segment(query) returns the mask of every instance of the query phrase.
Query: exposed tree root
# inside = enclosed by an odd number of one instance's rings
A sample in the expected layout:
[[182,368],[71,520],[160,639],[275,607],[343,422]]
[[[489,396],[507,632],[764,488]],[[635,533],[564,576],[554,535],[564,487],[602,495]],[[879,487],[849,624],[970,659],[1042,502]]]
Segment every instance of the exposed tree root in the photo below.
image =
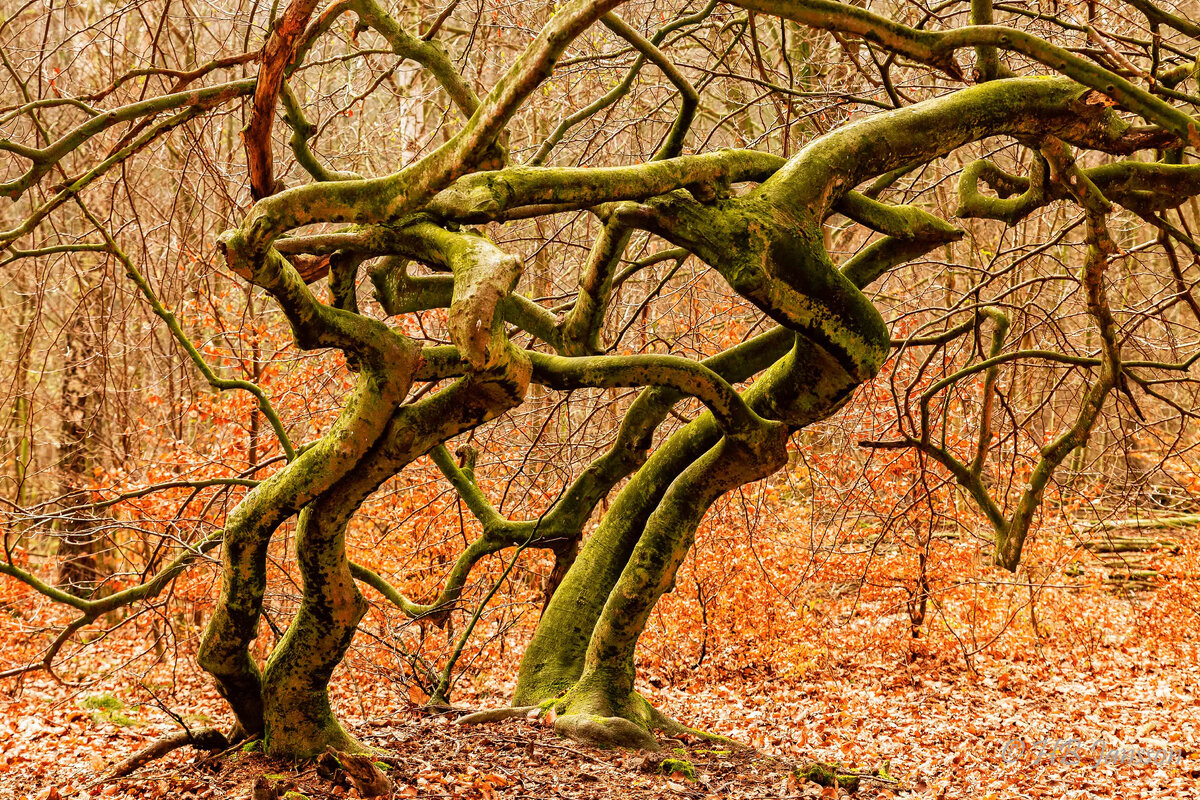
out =
[[652,751],[656,751],[661,747],[656,732],[669,738],[694,737],[720,743],[724,746],[741,749],[746,746],[715,734],[689,728],[658,710],[636,691],[626,692],[608,684],[581,682],[554,703],[554,710],[560,715],[555,722],[555,731],[564,737],[601,747],[616,747]]
[[189,745],[197,749],[217,751],[227,748],[230,744],[230,739],[223,733],[212,726],[197,730],[182,730],[160,738],[132,755],[114,767],[104,780],[109,780],[125,776],[145,765],[181,747]]
[[522,706],[483,710],[471,713],[457,719],[456,723],[462,725],[482,724],[527,716],[534,712],[541,711],[541,706]]
[[812,762],[804,766],[796,768],[793,773],[796,778],[812,782],[825,787],[844,789],[851,793],[857,792],[864,782],[895,791],[900,788],[900,783],[887,774],[886,761],[883,767],[870,772],[846,770],[836,764],[828,764],[821,762]]
[[602,717],[583,714],[572,714],[557,718],[554,724],[556,733],[582,743],[604,748],[615,747],[655,751],[659,749],[659,744],[653,733],[634,722],[622,717]]
[[[582,743],[604,748],[616,747],[652,751],[661,749],[655,731],[669,738],[690,736],[720,744],[731,749],[748,749],[747,745],[720,735],[688,727],[654,708],[639,695],[635,695],[634,703],[644,719],[635,721],[624,716],[607,716],[583,712],[569,713],[555,718],[554,729],[559,735]],[[536,705],[488,709],[468,714],[456,720],[456,724],[465,725],[483,724],[543,714],[553,708],[565,708],[565,698]]]
[[752,750],[752,747],[736,740],[721,735],[687,726],[651,707],[652,717],[652,728],[661,732],[668,737],[675,738],[690,736],[721,745],[731,750]]
[[391,780],[370,757],[358,754],[338,751],[330,746],[317,760],[318,774],[338,785],[346,785],[355,789],[360,797],[375,797],[390,794],[394,787]]
[[805,767],[795,770],[796,777],[815,783],[821,786],[833,788],[843,788],[852,793],[858,790],[860,783],[860,776],[856,774],[851,774],[839,769],[836,765],[831,765],[820,762],[815,762]]

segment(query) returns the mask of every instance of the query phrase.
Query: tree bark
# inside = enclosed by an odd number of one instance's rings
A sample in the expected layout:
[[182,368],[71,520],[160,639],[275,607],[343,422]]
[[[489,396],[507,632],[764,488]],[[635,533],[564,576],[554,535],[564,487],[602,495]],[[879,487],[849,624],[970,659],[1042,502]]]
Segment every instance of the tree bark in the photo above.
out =
[[[68,318],[64,335],[64,357],[61,396],[61,421],[58,449],[61,490],[69,506],[84,506],[88,500],[87,486],[92,479],[94,444],[89,440],[97,434],[98,393],[103,385],[104,347],[88,326],[95,321],[86,311],[93,303],[90,297],[94,291],[101,291],[78,280],[77,310]],[[100,578],[97,561],[99,526],[89,511],[81,510],[67,515],[59,523],[59,568],[57,582],[59,586],[80,596],[91,595]]]

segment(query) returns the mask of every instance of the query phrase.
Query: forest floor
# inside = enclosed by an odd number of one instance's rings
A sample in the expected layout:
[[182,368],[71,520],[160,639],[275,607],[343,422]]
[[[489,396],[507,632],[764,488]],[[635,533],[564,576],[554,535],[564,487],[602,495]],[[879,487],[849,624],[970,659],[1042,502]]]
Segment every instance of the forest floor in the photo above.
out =
[[[794,768],[817,761],[865,774],[881,772],[895,781],[864,780],[856,797],[995,800],[1010,798],[1200,798],[1200,536],[1188,532],[1177,555],[1154,560],[1166,578],[1151,586],[1115,590],[1098,574],[1080,574],[1078,550],[1042,581],[1036,605],[1021,605],[1030,594],[1019,581],[997,589],[986,571],[965,586],[970,564],[963,562],[931,611],[918,640],[895,597],[843,590],[844,574],[830,577],[792,611],[767,597],[747,602],[761,612],[751,619],[733,603],[707,609],[708,628],[679,624],[692,616],[682,595],[664,603],[664,627],[649,630],[638,665],[644,695],[659,708],[690,725],[734,738],[754,748],[742,752],[698,740],[666,742],[660,757],[689,762],[695,772],[636,753],[598,750],[557,738],[545,721],[523,719],[471,727],[422,711],[423,696],[378,662],[380,654],[361,644],[335,676],[333,700],[338,715],[358,738],[389,753],[396,796],[451,800],[714,798],[737,800],[847,796],[848,792],[797,779]],[[276,762],[240,745],[219,757],[182,748],[118,780],[105,777],[115,764],[181,724],[228,726],[228,711],[198,668],[181,629],[172,649],[147,660],[145,634],[127,624],[59,672],[60,683],[42,671],[0,681],[0,800],[47,800],[94,797],[251,799],[254,779],[264,776],[282,793],[292,787],[310,798],[355,797],[357,792],[318,776],[315,766]],[[455,705],[473,709],[500,707],[511,694],[519,636],[501,655],[477,662],[456,687]],[[13,647],[0,638],[0,653],[12,655]],[[1170,763],[1148,763],[1166,753]]]
[[[347,723],[363,741],[392,753],[396,797],[445,798],[588,798],[795,798],[847,796],[846,792],[795,779],[793,768],[816,759],[866,773],[884,769],[898,784],[865,781],[858,797],[977,798],[1200,798],[1200,709],[1195,692],[1200,670],[1194,657],[1163,659],[1163,652],[1100,648],[1092,664],[1059,662],[1023,663],[977,660],[973,668],[931,660],[900,671],[862,666],[812,682],[773,682],[738,686],[675,686],[652,695],[657,703],[693,723],[762,743],[757,750],[738,751],[699,741],[668,741],[661,756],[691,763],[694,779],[643,754],[597,750],[557,738],[548,726],[529,719],[464,728],[405,703],[397,712],[364,718],[347,712]],[[123,779],[104,780],[105,770],[173,727],[165,714],[150,704],[100,703],[86,698],[128,696],[130,691],[97,695],[93,686],[86,697],[46,680],[29,678],[20,690],[2,697],[0,797],[10,800],[97,797],[166,798],[250,798],[253,779],[264,774],[282,790],[294,788],[311,798],[358,796],[319,777],[315,767],[276,762],[240,747],[219,757],[182,748]],[[1049,757],[1031,748],[1022,754],[1008,744],[1020,736],[1030,745],[1047,738],[1107,744],[1105,756]],[[1182,751],[1182,759],[1166,765],[1131,763],[1112,754],[1166,748]],[[220,707],[208,690],[197,687],[194,702]]]

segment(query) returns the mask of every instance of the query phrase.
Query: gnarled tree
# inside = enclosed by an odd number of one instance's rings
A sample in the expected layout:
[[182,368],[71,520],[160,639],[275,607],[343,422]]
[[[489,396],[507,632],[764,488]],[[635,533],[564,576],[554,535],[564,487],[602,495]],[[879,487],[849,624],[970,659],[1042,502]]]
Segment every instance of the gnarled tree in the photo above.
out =
[[[720,497],[783,468],[791,435],[836,413],[895,356],[965,344],[969,363],[935,382],[901,391],[898,436],[872,446],[917,449],[937,462],[967,491],[995,531],[995,561],[1013,571],[1048,484],[1061,464],[1084,444],[1113,395],[1153,394],[1161,376],[1187,372],[1191,362],[1124,357],[1138,322],[1112,308],[1108,272],[1125,254],[1108,227],[1114,215],[1131,214],[1154,225],[1179,287],[1149,318],[1183,303],[1198,313],[1173,248],[1200,249],[1166,214],[1200,193],[1195,85],[1200,29],[1168,2],[1089,3],[1086,17],[991,1],[871,4],[872,10],[833,0],[734,0],[726,6],[671,7],[672,18],[648,36],[623,17],[621,0],[569,0],[486,80],[467,77],[454,53],[469,33],[473,16],[452,4],[431,19],[405,19],[380,0],[292,1],[270,22],[261,47],[170,67],[137,68],[88,95],[66,95],[8,57],[1,147],[9,162],[0,191],[20,209],[0,238],[10,265],[82,248],[117,260],[200,373],[217,389],[250,391],[277,436],[285,461],[226,514],[220,531],[191,546],[153,578],[114,595],[80,598],[42,581],[10,555],[0,569],[81,613],[41,662],[47,666],[67,636],[120,605],[152,597],[202,552],[221,546],[221,590],[198,654],[247,735],[262,735],[269,753],[299,757],[358,747],[331,712],[327,687],[367,608],[358,583],[374,588],[412,617],[441,618],[455,606],[474,564],[507,548],[545,548],[556,555],[556,584],[521,664],[513,706],[556,708],[558,731],[596,743],[654,747],[654,731],[680,729],[637,694],[634,652],[654,606],[670,590],[705,514]],[[300,449],[258,385],[214,371],[121,242],[129,233],[105,221],[97,191],[140,152],[230,106],[247,110],[242,142],[251,205],[219,237],[219,251],[231,272],[270,297],[286,319],[297,349],[341,352],[354,384],[335,422]],[[936,251],[963,248],[964,229],[903,196],[902,179],[923,170],[951,172],[956,159],[984,140],[1005,148],[1006,167],[980,158],[961,171],[957,217],[1015,225],[1050,204],[1068,204],[1080,212],[1087,255],[1068,280],[1095,335],[1060,352],[1026,347],[1009,335],[1012,298],[985,272],[965,298],[931,314],[917,333],[895,333],[871,293],[875,283]],[[470,464],[457,463],[444,444],[527,403],[530,385],[556,391],[637,387],[613,441],[533,519],[508,520],[488,499]],[[440,93],[404,113],[448,118],[442,134],[396,171],[362,175],[324,165],[305,99],[313,59],[344,25],[419,69],[406,88],[436,85]],[[428,453],[484,530],[456,562],[439,597],[417,604],[347,555],[348,522],[379,488]],[[701,360],[667,352],[623,352],[617,298],[640,268],[693,257],[718,274],[725,292],[754,309],[767,331]],[[1086,384],[1072,421],[1046,439],[1021,490],[999,493],[986,479],[1000,369],[1029,359],[1070,366]],[[574,167],[553,163],[571,131],[622,103],[650,64],[664,76],[658,107],[672,109],[645,158]],[[596,222],[570,297],[535,299],[522,292],[526,261],[498,242],[501,227],[576,212]],[[724,125],[710,92],[733,50],[688,45],[703,35],[747,47],[745,83],[765,92],[764,149],[711,147]],[[299,608],[263,666],[253,656],[268,580],[268,549],[280,526],[292,519],[303,593]],[[544,133],[522,116],[563,68],[629,55],[627,76]],[[845,52],[847,88],[823,92],[846,108],[831,128],[792,127],[798,104],[814,94],[820,64],[803,52],[819,40]],[[938,435],[930,407],[973,376],[983,376],[979,438],[967,448]],[[429,344],[405,320],[444,308],[448,343]],[[864,231],[852,256],[833,252],[830,222]],[[661,428],[690,397],[704,409],[665,435]],[[56,218],[87,220],[83,238],[54,237]],[[8,36],[28,36],[28,5],[0,24]],[[660,258],[627,258],[633,240],[662,244]],[[287,128],[293,162],[281,170],[276,139]],[[618,52],[588,53],[599,25]],[[129,98],[126,89],[144,78],[167,88]],[[899,74],[922,77],[925,85],[902,86]]]

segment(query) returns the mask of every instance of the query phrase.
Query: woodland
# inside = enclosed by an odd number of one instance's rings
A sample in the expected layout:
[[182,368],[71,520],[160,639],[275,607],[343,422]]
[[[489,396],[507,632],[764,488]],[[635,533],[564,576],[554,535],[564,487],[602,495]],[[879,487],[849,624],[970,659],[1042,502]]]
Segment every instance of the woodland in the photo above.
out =
[[0,798],[750,798],[1200,797],[1200,430],[1200,1],[1172,0],[2,0],[0,25]]

